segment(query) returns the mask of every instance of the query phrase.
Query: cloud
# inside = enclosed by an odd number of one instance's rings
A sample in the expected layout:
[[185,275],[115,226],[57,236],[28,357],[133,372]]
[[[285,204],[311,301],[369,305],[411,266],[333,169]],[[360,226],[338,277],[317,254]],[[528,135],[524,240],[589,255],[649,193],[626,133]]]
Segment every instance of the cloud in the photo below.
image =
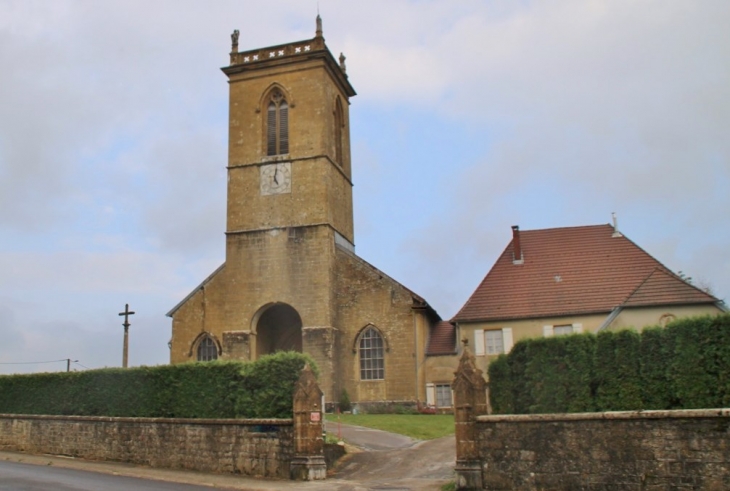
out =
[[[730,124],[730,30],[730,4],[722,0],[690,3],[674,0],[503,2],[413,2],[409,1],[333,2],[320,2],[326,40],[335,55],[345,52],[350,80],[359,93],[351,104],[357,250],[367,259],[426,298],[447,318],[461,306],[510,239],[509,225],[518,224],[524,229],[608,222],[614,210],[625,233],[669,266],[709,282],[720,297],[729,295],[727,211],[730,207],[730,141],[724,136]],[[0,184],[0,330],[17,352],[54,358],[70,356],[91,360],[89,366],[119,363],[121,329],[116,314],[127,302],[139,313],[133,322],[132,363],[165,362],[170,325],[164,314],[222,262],[224,250],[227,118],[227,79],[217,68],[227,64],[231,30],[239,28],[241,50],[313,37],[316,9],[305,2],[159,1],[96,2],[11,0],[0,3]]]
[[[492,15],[486,5],[480,13],[454,21],[449,29],[425,41],[442,72],[449,74],[446,89],[431,97],[431,105],[444,114],[464,122],[464,127],[490,140],[489,146],[458,175],[441,183],[440,212],[432,213],[428,224],[408,230],[399,250],[408,257],[408,284],[424,284],[424,295],[439,299],[449,316],[464,301],[509,240],[509,224],[538,228],[609,222],[611,211],[618,211],[627,234],[640,244],[654,244],[653,236],[675,237],[684,243],[711,235],[714,245],[730,246],[728,234],[715,231],[730,203],[726,190],[730,184],[730,141],[721,134],[730,125],[729,66],[730,34],[725,27],[730,11],[726,3],[688,4],[681,2],[552,2],[517,4]],[[713,275],[708,265],[670,255],[665,260],[686,271],[696,265],[699,275]],[[478,280],[464,270],[477,265],[481,270]],[[722,263],[723,254],[707,252],[712,261]],[[730,291],[730,284],[722,280],[719,291]],[[481,254],[487,250],[491,260],[485,263]]]

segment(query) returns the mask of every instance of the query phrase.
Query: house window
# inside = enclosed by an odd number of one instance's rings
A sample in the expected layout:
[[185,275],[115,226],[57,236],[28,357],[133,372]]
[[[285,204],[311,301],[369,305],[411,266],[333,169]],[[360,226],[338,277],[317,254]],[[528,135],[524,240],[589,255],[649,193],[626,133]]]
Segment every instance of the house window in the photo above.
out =
[[197,361],[209,361],[216,360],[218,356],[217,347],[215,341],[209,336],[205,336],[201,341],[198,346],[197,353]]
[[499,330],[493,330],[485,331],[486,349],[486,355],[495,355],[499,354],[504,353],[504,348],[503,333],[501,329]]
[[543,333],[544,337],[558,336],[578,333],[582,333],[583,329],[582,324],[578,323],[562,325],[549,325],[543,326]]
[[492,356],[504,353],[509,353],[513,345],[512,328],[508,327],[498,329],[488,329],[490,330],[476,329],[474,332],[474,351],[476,356]]
[[361,380],[380,380],[384,379],[384,344],[383,339],[376,329],[370,327],[365,330],[360,339],[359,346],[360,368],[360,376]]
[[435,389],[436,407],[452,407],[452,392],[450,384],[435,384]]
[[267,111],[267,155],[271,156],[285,154],[289,152],[288,139],[288,105],[286,99],[279,89],[273,91],[269,100]]
[[555,336],[557,336],[570,334],[574,333],[572,324],[570,325],[562,325],[554,326],[553,328],[553,332]]

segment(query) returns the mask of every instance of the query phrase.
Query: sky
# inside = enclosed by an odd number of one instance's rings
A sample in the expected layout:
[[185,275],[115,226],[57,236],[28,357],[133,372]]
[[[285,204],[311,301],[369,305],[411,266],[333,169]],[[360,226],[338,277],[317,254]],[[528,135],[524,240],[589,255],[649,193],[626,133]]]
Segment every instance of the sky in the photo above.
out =
[[666,265],[722,299],[730,300],[730,29],[730,3],[725,0],[547,0],[541,1],[315,0],[108,0],[0,0],[0,373],[66,370],[66,358],[75,370],[122,365],[123,309],[130,304],[130,366],[168,363],[171,319],[164,315],[224,261],[228,95],[227,77],[218,69],[228,64],[232,30],[240,29],[240,51],[313,38],[318,7],[327,44],[334,55],[345,54],[349,79],[358,93],[350,105],[356,253],[425,298],[447,320],[458,311],[510,241],[512,224],[524,230],[609,223],[615,211],[621,232]]

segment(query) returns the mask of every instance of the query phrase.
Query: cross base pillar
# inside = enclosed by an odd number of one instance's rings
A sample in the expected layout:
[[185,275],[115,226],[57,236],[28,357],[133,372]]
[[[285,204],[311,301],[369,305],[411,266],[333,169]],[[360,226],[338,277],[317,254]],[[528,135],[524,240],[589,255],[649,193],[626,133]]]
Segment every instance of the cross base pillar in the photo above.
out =
[[480,461],[468,460],[457,460],[455,468],[456,478],[456,489],[467,491],[474,491],[483,489],[482,469]]
[[305,481],[322,480],[326,479],[326,463],[323,455],[315,455],[313,456],[299,456],[293,457],[290,463],[290,479],[295,480]]

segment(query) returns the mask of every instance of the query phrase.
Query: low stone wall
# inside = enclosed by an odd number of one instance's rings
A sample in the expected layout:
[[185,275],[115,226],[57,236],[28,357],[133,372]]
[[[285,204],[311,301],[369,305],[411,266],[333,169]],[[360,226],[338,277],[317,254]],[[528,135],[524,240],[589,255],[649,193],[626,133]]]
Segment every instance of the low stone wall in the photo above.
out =
[[481,468],[483,489],[492,490],[661,490],[676,489],[721,491],[730,489],[730,409],[700,410],[588,413],[574,414],[478,416],[475,421],[476,447]]
[[254,476],[290,478],[290,463],[295,455],[294,431],[291,420],[283,419],[253,420],[227,420],[59,416],[15,415],[0,415],[0,450],[71,456],[91,460],[117,461],[162,468],[185,469],[207,472],[232,473]]

